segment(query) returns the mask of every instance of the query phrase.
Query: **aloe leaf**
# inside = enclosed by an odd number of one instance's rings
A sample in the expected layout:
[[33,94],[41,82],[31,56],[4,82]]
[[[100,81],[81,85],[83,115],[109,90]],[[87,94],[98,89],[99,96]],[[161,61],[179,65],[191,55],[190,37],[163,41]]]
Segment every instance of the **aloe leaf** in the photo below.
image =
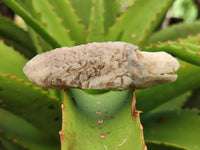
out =
[[89,26],[91,12],[92,4],[92,0],[68,0],[69,1],[73,4],[72,5],[75,10],[75,11],[79,17],[80,19],[81,17],[81,21],[86,27],[87,30]]
[[59,143],[58,139],[58,133],[61,127],[61,116],[60,103],[57,98],[49,96],[46,91],[43,91],[39,88],[33,86],[33,84],[27,83],[23,80],[19,79],[15,76],[6,75],[4,74],[0,74],[0,101],[1,99],[0,107],[1,107],[11,112],[16,115],[21,117],[28,122],[38,129],[51,140],[55,142]]
[[31,0],[23,1],[25,0],[15,0],[19,5],[25,9],[27,13],[28,13],[39,21],[41,21],[41,18],[40,13],[39,15],[33,6]]
[[171,5],[173,1],[174,0],[159,0],[161,1],[153,0],[147,0],[149,1],[143,0],[136,0],[132,6],[126,10],[126,12],[121,16],[108,33],[106,37],[106,41],[115,41],[120,34],[123,33],[121,39],[118,40],[120,40],[131,43],[141,46],[143,43],[147,38],[156,28],[157,27],[164,16],[166,12]]
[[42,39],[41,36],[36,33],[31,27],[28,27],[28,32],[32,40],[34,45],[35,45],[37,53],[37,54],[50,50],[54,49],[44,40],[43,41],[43,37]]
[[63,122],[62,129],[60,133],[61,139],[61,146],[63,150],[70,149],[86,150],[91,149],[99,150],[106,149],[132,149],[143,150],[144,143],[142,134],[142,130],[140,125],[139,116],[134,121],[131,115],[131,104],[132,94],[131,89],[123,92],[114,92],[110,91],[103,94],[97,95],[91,95],[81,90],[75,89],[71,89],[66,93],[64,103],[62,107],[63,113]]
[[[69,36],[68,30],[66,29],[65,28],[61,19],[55,12],[54,9],[50,3],[51,2],[45,1],[37,0],[33,0],[32,3],[37,12],[40,13],[42,21],[44,24],[48,32],[58,41],[63,45],[61,46],[73,46],[73,43]],[[58,8],[61,9],[63,8]]]
[[181,68],[177,71],[178,77],[176,81],[175,82],[159,85],[148,89],[140,90],[136,92],[137,102],[137,108],[145,113],[146,113],[157,107],[166,102],[186,92],[194,89],[199,87],[200,85],[200,80],[199,76],[200,72],[200,67],[194,65],[188,64],[184,64],[186,65],[181,66]]
[[117,18],[120,13],[121,8],[119,7],[121,7],[119,2],[116,0],[104,0],[104,12],[105,10],[104,14],[105,22],[104,20],[105,24],[104,25],[105,33],[107,33],[109,29],[115,22]]
[[200,91],[199,93],[200,89],[200,88],[195,89],[193,90],[191,95],[187,100],[187,101],[184,105],[184,106],[181,107],[183,108],[188,108],[192,109],[197,108],[195,109],[200,109]]
[[[0,133],[1,137],[0,135],[0,141],[1,145],[0,143],[0,149],[3,150],[28,150],[28,149],[22,146],[18,143],[16,142],[19,142],[15,139],[9,139],[2,135],[4,133]],[[1,146],[2,144],[2,148]]]
[[[56,145],[50,141],[46,137],[42,135],[41,130],[34,127],[29,123],[24,120],[18,116],[15,115],[1,108],[0,109],[0,131],[2,135],[1,136],[0,141],[3,140],[3,143],[8,150],[16,150],[20,148],[20,150],[34,149],[41,150],[54,150],[59,149],[59,145],[58,144],[56,148]],[[13,141],[13,143],[10,142]],[[4,139],[2,138],[5,137]]]
[[[45,51],[51,50],[53,48],[44,40],[43,40],[41,36],[34,31],[31,27],[27,26],[28,32],[37,50],[37,53],[41,53]],[[22,0],[16,0],[17,3],[22,7],[34,18],[41,23],[42,23],[41,15],[36,10],[33,6],[31,1],[29,0],[26,1]]]
[[198,150],[200,149],[200,145],[199,141],[200,137],[200,127],[199,129],[200,119],[199,115],[200,111],[198,110],[180,110],[178,111],[171,111],[155,113],[147,116],[142,120],[144,127],[145,139],[148,140],[153,140],[160,141],[160,142],[164,141],[168,143],[173,143],[177,145],[180,145],[187,148],[191,150]]
[[101,1],[97,0],[93,0],[93,3],[91,14],[90,24],[88,34],[88,39],[86,39],[90,42],[102,42],[103,40],[104,28],[103,24],[104,20],[103,14],[104,10],[104,1],[102,0]]
[[162,43],[150,44],[150,46],[141,48],[141,50],[146,51],[153,51],[151,52],[163,51],[167,52],[183,60],[184,61],[197,65],[200,65],[200,53],[199,55],[200,50],[200,46],[189,43],[184,42],[177,40],[179,41],[169,41]]
[[[20,144],[19,145],[18,140],[7,137],[6,136],[4,132],[0,129],[0,149],[3,150],[27,150],[27,148],[26,148]],[[1,111],[3,109],[0,109],[0,113]]]
[[3,0],[4,3],[9,7],[17,14],[30,26],[38,33],[42,36],[44,40],[45,40],[54,48],[60,47],[62,45],[59,42],[54,39],[55,38],[51,36],[43,26],[41,26],[39,22],[35,19],[22,8],[18,3],[13,0]]
[[200,45],[199,47],[200,41],[200,31],[197,35],[191,36],[187,36],[189,37],[182,39],[180,39],[178,40],[184,43],[186,42],[189,43],[194,44],[197,48],[198,46],[198,51],[200,51]]
[[7,42],[14,44],[10,46],[14,46],[17,49],[23,54],[27,57],[29,58],[33,57],[36,53],[34,49],[35,49],[33,43],[32,45],[32,40],[30,38],[29,34],[24,30],[16,25],[11,21],[5,18],[1,17],[0,18],[0,36],[4,39],[6,39],[7,43],[9,43]]
[[64,25],[66,30],[68,30],[70,36],[73,41],[75,41],[75,45],[79,45],[85,43],[86,41],[84,28],[83,24],[80,23],[80,19],[75,12],[70,1],[62,0],[50,0],[50,4],[51,3],[54,10],[58,15],[61,19],[63,24]]
[[176,110],[181,109],[181,108],[187,100],[190,95],[191,95],[191,91],[187,92],[186,92],[182,94],[181,94],[174,98],[168,101],[154,109],[149,113],[154,113],[156,112],[163,111]]
[[147,145],[148,149],[149,150],[190,150],[190,149],[180,146],[178,146],[174,144],[164,142],[152,141],[147,141],[149,140],[145,141]]
[[9,47],[6,45],[1,41],[0,44],[0,73],[9,74],[17,76],[22,79],[24,79],[28,81],[27,77],[26,77],[22,71],[23,67],[27,61],[24,57],[17,52],[12,49],[14,48]]
[[146,40],[145,44],[154,43],[158,42],[159,41],[163,42],[169,40],[175,40],[179,38],[185,38],[189,35],[197,35],[195,34],[200,33],[200,21],[196,21],[192,23],[181,23],[170,26],[168,28],[160,30],[151,35],[147,41]]

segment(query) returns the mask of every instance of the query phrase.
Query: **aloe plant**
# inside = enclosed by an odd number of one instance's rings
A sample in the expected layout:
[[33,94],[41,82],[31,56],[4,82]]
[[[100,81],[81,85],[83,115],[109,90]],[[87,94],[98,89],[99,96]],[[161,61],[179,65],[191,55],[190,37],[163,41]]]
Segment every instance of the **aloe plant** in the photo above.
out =
[[[164,149],[183,150],[196,150],[200,149],[200,130],[199,126],[200,120],[199,116],[200,110],[187,108],[188,104],[191,106],[196,107],[192,102],[190,97],[195,89],[200,88],[200,48],[199,44],[200,22],[196,21],[192,23],[182,23],[163,29],[159,29],[167,12],[175,0],[135,0],[126,4],[128,7],[124,8],[119,0],[42,0],[4,0],[2,1],[24,20],[26,28],[22,28],[14,22],[0,16],[0,132],[0,149],[7,150],[24,150],[28,149],[35,150],[54,150],[58,149],[67,150],[76,149],[80,150],[91,149],[100,150],[104,149],[141,150],[145,149],[144,139],[148,148],[154,150]],[[141,50],[148,51],[166,51],[179,59],[181,66],[177,72],[178,76],[177,81],[142,90],[136,90],[136,96],[137,100],[136,109],[142,111],[141,120],[144,130],[144,138],[140,122],[139,114],[134,121],[131,115],[131,100],[133,96],[131,89],[119,92],[115,91],[106,91],[71,89],[66,89],[62,91],[42,88],[30,82],[23,73],[22,68],[28,60],[37,54],[59,47],[65,46],[69,47],[96,41],[96,42],[111,41],[122,41],[131,43],[139,46]]]

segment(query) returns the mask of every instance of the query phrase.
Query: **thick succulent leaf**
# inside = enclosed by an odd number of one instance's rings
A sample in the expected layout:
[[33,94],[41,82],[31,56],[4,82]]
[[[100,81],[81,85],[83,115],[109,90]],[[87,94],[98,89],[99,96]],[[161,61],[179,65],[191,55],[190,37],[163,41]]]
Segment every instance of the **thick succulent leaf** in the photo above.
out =
[[18,50],[27,57],[29,58],[33,57],[36,53],[34,49],[35,49],[31,39],[28,33],[24,30],[16,25],[11,21],[5,18],[1,17],[0,18],[0,35],[4,41]]
[[41,130],[36,128],[29,123],[24,120],[18,116],[15,115],[5,110],[0,108],[0,135],[1,133],[0,139],[5,147],[9,150],[26,150],[30,149],[45,150],[54,150],[59,149],[59,144],[57,145],[54,143],[48,140],[48,138],[43,135],[42,134]]
[[198,46],[197,51],[200,51],[200,32],[196,35],[192,36],[188,36],[188,37],[183,39],[179,39],[179,41],[186,43],[195,44],[195,45],[197,48]]
[[[131,90],[126,91],[122,92],[107,92],[101,95],[91,95],[81,90],[75,89],[71,89],[65,96],[64,106],[62,107],[63,111],[63,122],[62,131],[60,132],[62,149],[64,150],[69,149],[87,150],[92,149],[96,150],[109,149],[126,149],[124,150],[132,149],[143,150],[144,146],[141,126],[140,125],[139,117],[138,115],[134,121],[131,115],[131,104],[132,94]],[[71,96],[66,96],[70,93]]]
[[162,142],[154,141],[145,141],[148,148],[148,150],[188,150],[190,149],[180,146],[178,146],[174,144]]
[[168,28],[160,30],[151,35],[147,41],[146,40],[145,44],[154,43],[158,42],[159,41],[163,42],[169,40],[175,40],[179,38],[185,38],[189,35],[197,35],[195,34],[200,33],[200,21],[196,21],[192,23],[181,23],[170,26]]
[[[42,37],[35,32],[31,27],[27,26],[28,32],[37,50],[37,53],[41,53],[45,51],[51,50],[52,48],[46,41],[42,39]],[[37,21],[42,22],[41,16],[36,10],[33,6],[31,1],[29,0],[26,1],[22,0],[16,0],[16,2],[28,12],[31,16],[37,20]]]
[[14,48],[9,47],[6,45],[1,41],[0,44],[0,73],[9,74],[17,76],[22,79],[24,79],[28,81],[27,77],[26,77],[22,71],[23,67],[27,61],[24,57],[17,52],[12,49]]
[[189,92],[184,92],[186,93],[181,94],[174,98],[168,101],[163,104],[162,104],[156,108],[151,111],[150,113],[153,113],[161,111],[175,110],[182,109],[180,108],[184,105],[188,98],[191,94],[190,90]]
[[60,47],[62,45],[57,41],[56,41],[54,37],[50,35],[46,29],[34,18],[22,7],[14,0],[3,0],[4,3],[9,7],[24,20],[27,24],[28,25],[32,27],[36,32],[40,34],[40,36],[50,44],[54,48]]
[[53,49],[51,45],[49,44],[44,40],[43,39],[40,35],[39,35],[30,27],[28,27],[28,30],[29,34],[32,39],[34,45],[35,45],[37,52],[37,54],[50,50],[51,50]]
[[195,108],[200,109],[200,88],[196,88],[198,89],[193,90],[192,94],[188,99],[187,101],[182,108],[187,108],[194,109]]
[[159,85],[148,89],[140,90],[136,92],[137,102],[137,109],[141,110],[145,113],[146,113],[166,102],[186,92],[194,89],[200,86],[200,80],[199,76],[200,72],[200,67],[194,65],[186,64],[182,66],[181,67],[181,68],[177,71],[178,77],[176,81],[175,82]]
[[[155,29],[157,27],[164,16],[166,12],[171,5],[173,1],[174,0],[158,0],[160,1],[154,0],[147,0],[149,1],[143,0],[136,0],[132,6],[126,10],[126,11],[118,20],[108,33],[106,37],[106,41],[110,41],[120,40],[131,43],[141,46],[146,39]],[[121,39],[117,38],[121,35]]]
[[36,10],[33,6],[31,0],[23,1],[25,0],[14,0],[22,7],[23,7],[26,11],[27,12],[32,16],[38,20],[41,21],[41,17],[40,14],[38,14]]
[[71,2],[73,7],[74,7],[75,11],[76,13],[77,11],[77,15],[81,18],[81,22],[86,26],[86,30],[89,26],[90,19],[92,4],[92,0],[67,0]]
[[19,142],[17,142],[19,141],[15,139],[11,139],[7,138],[4,134],[3,136],[4,133],[0,133],[1,137],[0,135],[0,149],[3,150],[29,150],[23,146],[21,146]]
[[8,111],[9,111],[16,115],[21,117],[28,122],[38,129],[51,140],[55,142],[59,143],[58,138],[58,133],[61,127],[61,115],[60,104],[58,100],[54,97],[52,97],[48,96],[47,92],[43,91],[39,88],[34,87],[32,84],[28,83],[21,79],[17,79],[17,77],[3,74],[0,74],[0,106]]
[[178,111],[174,111],[160,112],[146,116],[142,121],[144,126],[144,135],[146,140],[154,140],[162,142],[163,141],[170,143],[172,143],[186,147],[191,150],[199,150],[200,148],[200,141],[199,143],[200,135],[200,130],[199,126],[200,122],[200,111],[198,110],[180,110]]
[[85,37],[86,37],[84,32],[84,28],[82,24],[81,25],[80,20],[74,10],[70,1],[66,0],[50,0],[50,4],[51,3],[54,10],[58,15],[61,19],[66,30],[68,30],[70,36],[73,41],[75,41],[75,45],[79,45],[85,43],[86,41]]
[[93,5],[91,10],[91,14],[90,23],[88,34],[88,42],[101,42],[103,41],[104,27],[103,22],[104,24],[104,19],[103,15],[104,9],[104,1],[102,0],[101,1],[97,0],[93,0]]
[[[63,45],[61,46],[73,46],[73,44],[72,40],[71,40],[67,29],[65,29],[65,28],[62,21],[56,13],[55,14],[54,7],[51,6],[50,2],[47,1],[35,0],[31,2],[35,8],[41,16],[43,22],[48,32],[58,41]],[[60,7],[59,9],[61,9]]]
[[105,33],[107,33],[109,28],[114,24],[117,18],[117,17],[120,13],[121,8],[120,3],[116,0],[104,0],[104,19],[105,17],[104,25]]
[[[184,61],[200,66],[200,46],[192,43],[193,42],[197,40],[200,36],[198,34],[196,37],[190,38],[191,43],[187,42],[186,43],[187,39],[184,39],[183,41],[180,39],[176,41],[172,41],[162,42],[164,43],[159,42],[155,44],[151,44],[147,47],[140,48],[142,49],[140,50],[147,51],[153,51],[151,52],[163,51],[167,52],[183,60]],[[197,42],[199,42],[198,40]]]

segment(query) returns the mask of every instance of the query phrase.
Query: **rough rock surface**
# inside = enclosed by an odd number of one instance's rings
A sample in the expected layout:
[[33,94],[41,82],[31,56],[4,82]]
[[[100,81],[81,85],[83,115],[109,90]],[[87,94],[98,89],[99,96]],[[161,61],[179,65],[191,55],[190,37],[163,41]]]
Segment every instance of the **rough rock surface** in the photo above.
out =
[[64,47],[53,50],[36,56],[27,63],[24,68],[24,72],[31,81],[43,87],[58,89],[61,89],[71,87],[86,89],[118,90],[123,90],[131,88],[135,89],[146,88],[159,84],[168,82],[175,81],[178,76],[172,73],[179,68],[179,64],[177,60],[170,55],[164,52],[153,53],[149,52],[143,52],[139,51],[137,47],[131,44],[123,42],[106,42],[102,43],[89,43],[89,44],[72,47]]

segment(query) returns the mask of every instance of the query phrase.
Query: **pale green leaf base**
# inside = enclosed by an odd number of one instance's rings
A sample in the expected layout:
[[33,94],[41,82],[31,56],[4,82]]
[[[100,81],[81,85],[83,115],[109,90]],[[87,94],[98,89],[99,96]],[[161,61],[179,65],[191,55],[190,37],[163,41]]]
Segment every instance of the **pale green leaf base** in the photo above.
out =
[[76,89],[76,90],[73,89],[66,92],[72,96],[65,95],[65,101],[63,107],[63,124],[62,131],[60,131],[61,140],[61,144],[62,150],[105,150],[142,150],[144,149],[143,136],[142,131],[140,127],[140,122],[138,117],[134,120],[132,119],[131,110],[131,104],[132,94],[131,90],[120,92],[108,92],[104,94],[100,95],[90,95],[85,92],[81,90]]

